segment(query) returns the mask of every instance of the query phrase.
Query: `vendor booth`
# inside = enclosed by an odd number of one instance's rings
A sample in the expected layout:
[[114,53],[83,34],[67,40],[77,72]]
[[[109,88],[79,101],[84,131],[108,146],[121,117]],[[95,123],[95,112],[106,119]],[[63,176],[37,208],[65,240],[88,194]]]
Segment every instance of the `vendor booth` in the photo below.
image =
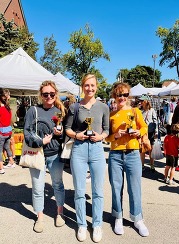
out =
[[[0,59],[0,87],[9,89],[11,96],[16,98],[19,97],[24,96],[24,97],[28,96],[31,101],[31,96],[37,96],[38,91],[42,82],[46,80],[51,80],[55,82],[58,89],[61,95],[68,94],[79,95],[80,90],[78,86],[69,80],[59,73],[55,76],[30,57],[20,46],[18,49],[4,57]],[[19,128],[18,127],[14,129],[14,136],[16,153],[17,157],[21,155],[22,143],[24,137],[23,134],[23,127]],[[14,108],[13,110],[13,118],[15,115]],[[14,117],[13,120],[14,123]]]

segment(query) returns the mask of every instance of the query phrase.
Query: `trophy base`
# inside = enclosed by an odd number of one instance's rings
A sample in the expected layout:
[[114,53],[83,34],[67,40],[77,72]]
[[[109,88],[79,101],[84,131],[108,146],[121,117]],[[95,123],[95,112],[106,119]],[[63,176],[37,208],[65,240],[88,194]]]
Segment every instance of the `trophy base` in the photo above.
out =
[[84,134],[88,136],[93,136],[94,134],[92,130],[87,130]]
[[62,129],[62,125],[57,125],[57,128],[56,126],[57,130],[61,131]]
[[135,132],[134,129],[130,128],[128,128],[127,131],[127,133],[131,134]]

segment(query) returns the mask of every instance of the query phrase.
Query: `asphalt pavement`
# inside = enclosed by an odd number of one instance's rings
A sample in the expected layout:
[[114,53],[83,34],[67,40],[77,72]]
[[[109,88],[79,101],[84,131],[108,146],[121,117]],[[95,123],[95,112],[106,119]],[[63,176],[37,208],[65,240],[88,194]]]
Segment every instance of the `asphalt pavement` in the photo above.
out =
[[[31,197],[31,180],[28,168],[21,168],[18,164],[15,169],[6,169],[6,173],[0,176],[0,244],[38,244],[60,244],[79,243],[76,237],[77,228],[73,196],[74,198],[74,190],[71,173],[69,167],[66,167],[64,171],[64,181],[66,192],[66,196],[64,213],[66,217],[66,225],[62,227],[55,227],[54,220],[56,213],[56,206],[51,185],[51,181],[49,173],[46,174],[45,199],[44,222],[45,224],[43,233],[34,233],[33,227],[36,216],[33,211]],[[120,243],[139,244],[137,243],[179,244],[179,172],[175,172],[175,186],[169,186],[163,182],[163,175],[165,164],[165,158],[159,161],[155,161],[156,171],[152,173],[146,158],[146,169],[143,173],[142,182],[142,194],[143,212],[145,223],[149,230],[150,234],[148,237],[141,237],[131,221],[129,217],[129,205],[126,182],[125,183],[123,205],[124,229],[125,233],[121,236],[115,234],[113,230],[114,226],[114,219],[111,215],[111,190],[108,178],[107,161],[106,162],[106,174],[104,190],[104,202],[103,227],[103,237],[101,243],[107,244]],[[86,201],[88,226],[87,239],[84,243],[93,243],[92,239],[91,216],[91,191],[90,182],[86,184]],[[109,146],[104,145],[106,159],[108,158]]]

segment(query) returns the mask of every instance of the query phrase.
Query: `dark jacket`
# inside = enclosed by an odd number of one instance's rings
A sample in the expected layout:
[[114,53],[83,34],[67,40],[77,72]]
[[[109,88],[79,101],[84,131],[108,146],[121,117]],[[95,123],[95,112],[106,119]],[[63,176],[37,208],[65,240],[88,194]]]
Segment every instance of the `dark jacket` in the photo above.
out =
[[178,104],[175,108],[172,119],[172,124],[174,124],[179,123],[179,106]]
[[[53,133],[53,129],[56,125],[52,118],[55,116],[55,113],[60,111],[59,109],[55,107],[55,106],[49,109],[44,109],[41,104],[40,106],[35,107],[37,108],[38,117],[37,122],[37,136],[35,132],[36,130],[36,119],[35,121],[36,115],[34,107],[34,106],[30,107],[26,114],[25,119],[24,134],[25,140],[28,146],[35,148],[37,148],[43,146],[45,156],[51,156],[60,153],[62,149],[61,145],[62,141],[59,136],[54,135]],[[45,145],[43,145],[43,141],[41,140],[48,134],[52,134],[53,136],[50,143]]]

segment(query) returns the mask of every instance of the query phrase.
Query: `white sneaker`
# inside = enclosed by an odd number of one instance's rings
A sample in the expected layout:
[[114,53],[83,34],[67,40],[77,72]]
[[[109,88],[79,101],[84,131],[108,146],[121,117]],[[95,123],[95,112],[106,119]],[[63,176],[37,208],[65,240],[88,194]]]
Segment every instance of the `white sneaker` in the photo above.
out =
[[169,180],[168,183],[170,185],[175,185],[175,182],[173,180]]
[[95,228],[94,226],[93,233],[93,241],[96,242],[96,243],[101,241],[102,237],[102,230],[101,226],[96,226]]
[[4,169],[0,169],[0,174],[4,174],[5,172],[5,170]]
[[116,218],[115,222],[115,226],[114,231],[117,235],[123,235],[124,233],[124,231],[122,219],[120,219]]
[[144,220],[140,220],[136,222],[134,222],[134,226],[139,230],[139,234],[144,237],[147,237],[149,234],[149,232],[143,221]]
[[11,168],[15,168],[15,163],[11,164],[12,163],[8,163],[8,164],[3,167],[3,168],[7,169]]
[[82,242],[86,240],[86,232],[87,228],[82,226],[78,228],[77,239],[81,242]]

